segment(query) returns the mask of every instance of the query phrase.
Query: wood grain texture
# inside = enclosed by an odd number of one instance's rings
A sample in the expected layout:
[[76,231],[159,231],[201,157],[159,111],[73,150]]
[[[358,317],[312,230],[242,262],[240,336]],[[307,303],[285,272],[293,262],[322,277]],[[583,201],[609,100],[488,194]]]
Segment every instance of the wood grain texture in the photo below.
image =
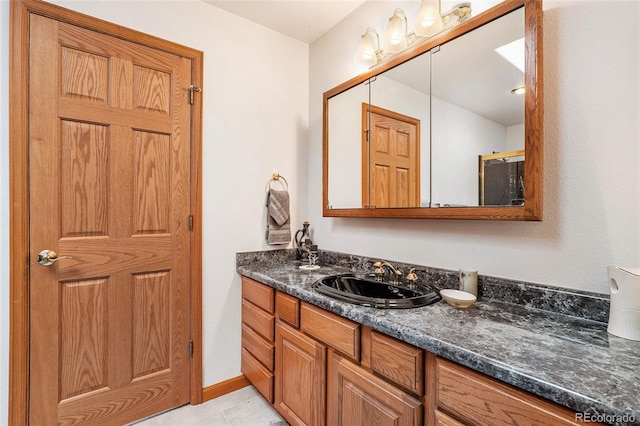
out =
[[238,390],[251,385],[249,381],[244,375],[240,375],[216,384],[208,386],[202,390],[203,402],[205,402]]
[[460,420],[465,424],[482,426],[495,425],[566,425],[576,425],[574,412],[565,408],[456,364],[447,360],[437,358],[437,405],[438,409]]
[[251,328],[265,339],[268,341],[274,341],[275,335],[275,317],[271,314],[261,309],[245,299],[242,300],[242,322]]
[[268,370],[245,349],[241,349],[241,371],[248,380],[264,397],[270,403],[274,403],[274,374]]
[[354,322],[302,301],[300,311],[300,329],[308,334],[341,352],[352,359],[360,361],[360,325]]
[[296,328],[298,328],[300,323],[300,303],[299,299],[279,291],[276,294],[276,317],[281,320],[286,322]]
[[170,304],[171,288],[171,280],[169,271],[137,274],[133,275],[132,334],[131,356],[133,360],[132,365],[132,375],[135,380],[158,371],[167,370],[171,367],[170,347],[172,342],[171,329],[171,308]]
[[418,396],[422,396],[424,392],[424,351],[401,341],[374,331],[372,331],[370,342],[370,366],[371,370],[379,374],[395,384]]
[[59,366],[60,384],[58,402],[81,394],[108,387],[109,382],[108,377],[108,281],[103,279],[64,283],[60,288],[61,314],[60,357],[67,361]]
[[108,232],[108,207],[109,199],[108,162],[109,158],[108,137],[108,130],[107,126],[65,120],[61,120],[61,171],[62,175],[61,184],[62,208],[60,213],[62,228],[60,232],[62,237],[106,236]]
[[75,97],[89,102],[104,103],[108,102],[109,84],[109,57],[95,54],[63,46],[61,48],[61,73],[62,77],[61,86],[61,96],[66,97]]
[[459,422],[451,417],[440,411],[436,410],[435,413],[435,421],[436,426],[464,426],[464,424],[460,422]]
[[133,131],[134,156],[133,163],[138,165],[133,182],[133,194],[134,202],[133,207],[134,235],[169,233],[171,229],[169,221],[172,205],[170,201],[171,191],[170,171],[171,161],[171,140],[170,135],[139,131]]
[[274,406],[291,425],[321,426],[325,424],[326,376],[326,356],[327,351],[324,345],[308,337],[284,323],[278,322],[276,329],[276,382]]
[[331,365],[329,379],[329,406],[328,423],[332,425],[347,425],[351,426],[360,425],[376,425],[417,426],[422,425],[422,405],[420,401],[353,363],[335,352],[331,352],[329,361]]
[[272,288],[249,278],[242,276],[242,294],[243,298],[267,312],[273,314],[275,311],[275,290]]
[[273,341],[268,341],[259,335],[248,326],[246,324],[242,324],[242,347],[248,351],[252,355],[270,371],[274,372],[275,360],[275,354]]

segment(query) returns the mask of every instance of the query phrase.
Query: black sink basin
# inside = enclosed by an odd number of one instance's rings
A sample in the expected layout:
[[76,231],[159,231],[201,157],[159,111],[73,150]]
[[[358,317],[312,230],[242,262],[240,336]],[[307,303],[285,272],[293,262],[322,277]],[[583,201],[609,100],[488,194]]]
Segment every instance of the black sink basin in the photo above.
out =
[[319,280],[313,286],[318,292],[347,302],[371,307],[391,309],[414,308],[428,305],[441,300],[438,290],[430,286],[422,286],[412,289],[370,279],[363,275],[351,274],[342,274],[325,277]]

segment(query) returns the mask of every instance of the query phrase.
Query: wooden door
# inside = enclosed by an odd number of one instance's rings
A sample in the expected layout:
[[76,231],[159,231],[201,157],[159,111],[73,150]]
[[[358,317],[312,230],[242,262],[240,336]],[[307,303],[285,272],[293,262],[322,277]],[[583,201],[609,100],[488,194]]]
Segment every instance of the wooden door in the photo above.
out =
[[278,322],[276,326],[276,364],[275,407],[291,425],[321,426],[325,424],[326,376],[326,347],[282,322]]
[[366,162],[363,166],[363,206],[376,208],[395,207],[420,207],[420,121],[416,119],[371,105],[363,104],[363,123],[369,131],[362,134],[369,133],[369,144],[363,144],[363,158]]
[[330,356],[330,371],[328,396],[329,406],[329,416],[328,423],[337,426],[367,426],[371,425],[382,426],[417,426],[422,424],[422,403],[412,396],[388,383],[336,353],[332,352]]
[[[191,60],[34,14],[30,19],[29,72],[30,281],[30,315],[29,420],[31,424],[121,424],[189,402],[190,374],[190,111],[188,91],[191,75]],[[38,253],[46,249],[55,251],[61,259],[49,267],[37,264]]]

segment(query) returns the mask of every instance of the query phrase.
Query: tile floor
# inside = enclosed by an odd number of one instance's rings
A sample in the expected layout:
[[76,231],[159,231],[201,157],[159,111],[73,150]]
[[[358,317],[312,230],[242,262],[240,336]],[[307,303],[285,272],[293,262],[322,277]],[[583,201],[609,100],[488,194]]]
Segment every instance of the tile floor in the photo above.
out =
[[268,403],[257,391],[252,385],[195,406],[187,405],[143,420],[133,424],[137,426],[195,426],[200,425],[205,426],[288,426],[288,424]]

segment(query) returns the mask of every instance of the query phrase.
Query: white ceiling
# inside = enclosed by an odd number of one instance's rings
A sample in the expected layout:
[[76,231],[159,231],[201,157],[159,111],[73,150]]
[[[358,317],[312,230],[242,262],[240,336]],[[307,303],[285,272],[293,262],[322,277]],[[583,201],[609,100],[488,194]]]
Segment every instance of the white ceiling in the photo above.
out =
[[366,0],[202,0],[205,2],[252,21],[308,44],[313,42],[363,3]]

